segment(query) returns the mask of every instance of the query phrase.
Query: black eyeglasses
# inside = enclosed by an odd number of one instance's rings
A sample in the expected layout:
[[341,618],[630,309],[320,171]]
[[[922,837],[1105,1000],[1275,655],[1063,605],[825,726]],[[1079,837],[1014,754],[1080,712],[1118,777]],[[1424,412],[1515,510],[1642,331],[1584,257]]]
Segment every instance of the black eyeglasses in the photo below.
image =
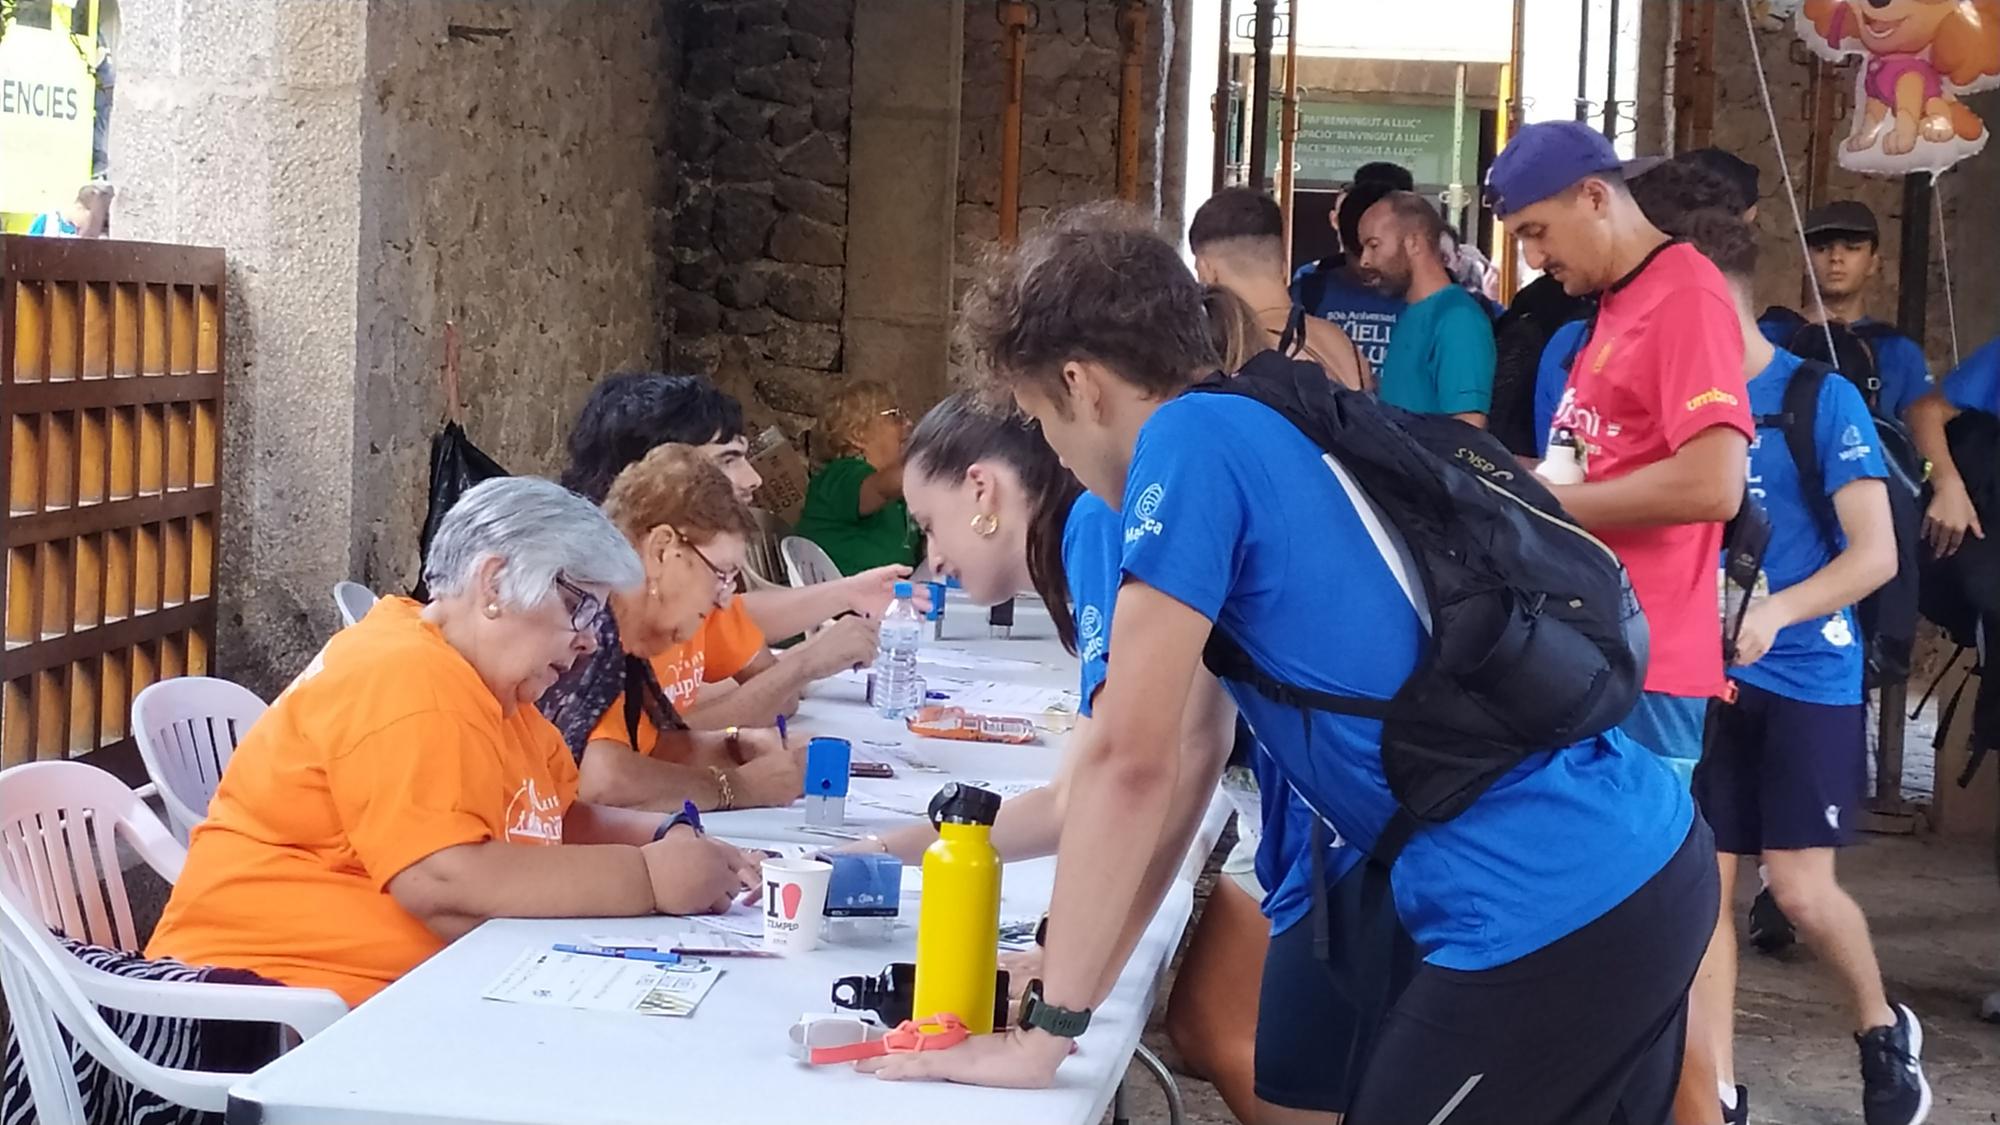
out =
[[568,606],[571,628],[578,633],[593,632],[604,607],[603,598],[580,587],[559,573],[554,579],[554,585],[571,599],[572,604]]
[[692,541],[688,540],[686,545],[699,561],[711,571],[716,580],[719,591],[733,590],[739,574],[735,571],[725,571],[715,565]]

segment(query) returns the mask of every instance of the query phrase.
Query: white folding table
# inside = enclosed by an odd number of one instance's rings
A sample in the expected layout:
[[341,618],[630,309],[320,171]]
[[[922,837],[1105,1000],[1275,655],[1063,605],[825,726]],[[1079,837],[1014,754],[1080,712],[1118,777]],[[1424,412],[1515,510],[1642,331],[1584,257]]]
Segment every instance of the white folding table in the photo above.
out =
[[[874,944],[830,944],[794,960],[719,959],[726,972],[690,1019],[606,1013],[485,1001],[481,995],[522,951],[601,936],[650,939],[685,927],[669,918],[492,920],[458,940],[322,1033],[235,1086],[226,1120],[244,1125],[539,1125],[653,1125],[662,1121],[726,1125],[854,1125],[947,1120],[959,1125],[1095,1125],[1119,1089],[1152,1007],[1157,982],[1177,947],[1192,908],[1193,881],[1225,821],[1225,801],[1211,804],[1183,874],[1167,895],[1106,1002],[1050,1090],[1010,1091],[927,1083],[887,1083],[842,1067],[811,1068],[789,1057],[787,1030],[802,1014],[830,1011],[831,983],[840,976],[878,973],[889,961],[914,960],[913,924]],[[1051,684],[1074,681],[1074,662],[1055,645],[1047,613],[1023,606],[1011,639],[989,639],[983,614],[949,611],[945,646],[967,653],[1036,663],[985,678]],[[1031,781],[1054,775],[1061,738],[1046,735],[1041,746],[1017,747],[921,740],[915,748],[947,772],[899,776],[890,788],[907,796],[913,779]],[[817,687],[796,721],[802,729],[854,738],[861,755],[868,739],[912,742],[900,725],[872,714],[851,684]],[[749,810],[710,817],[711,831],[744,842],[833,842],[803,832],[803,811],[790,809]],[[1009,864],[1003,873],[1003,917],[1031,917],[1044,910],[1052,892],[1053,858]],[[855,799],[887,784],[855,779],[847,819],[861,832],[908,822]]]

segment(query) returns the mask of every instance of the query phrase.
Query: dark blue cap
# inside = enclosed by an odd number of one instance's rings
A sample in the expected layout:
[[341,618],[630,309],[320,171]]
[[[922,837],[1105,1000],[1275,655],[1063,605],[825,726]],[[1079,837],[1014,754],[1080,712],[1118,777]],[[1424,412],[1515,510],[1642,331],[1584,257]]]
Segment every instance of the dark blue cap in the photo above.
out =
[[1491,164],[1486,181],[1486,196],[1495,213],[1503,218],[1552,196],[1591,175],[1620,170],[1623,163],[1610,142],[1600,132],[1578,121],[1553,121],[1525,125]]

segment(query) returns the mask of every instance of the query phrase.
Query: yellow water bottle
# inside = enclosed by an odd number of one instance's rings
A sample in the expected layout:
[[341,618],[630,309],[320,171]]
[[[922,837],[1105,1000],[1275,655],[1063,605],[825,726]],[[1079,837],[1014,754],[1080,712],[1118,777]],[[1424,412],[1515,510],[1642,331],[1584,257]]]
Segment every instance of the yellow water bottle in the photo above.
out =
[[940,836],[924,854],[913,1014],[918,1020],[945,1012],[957,1015],[974,1034],[991,1033],[994,1021],[1001,863],[989,837],[1002,800],[997,794],[974,786],[954,783],[943,787],[929,805],[929,815]]

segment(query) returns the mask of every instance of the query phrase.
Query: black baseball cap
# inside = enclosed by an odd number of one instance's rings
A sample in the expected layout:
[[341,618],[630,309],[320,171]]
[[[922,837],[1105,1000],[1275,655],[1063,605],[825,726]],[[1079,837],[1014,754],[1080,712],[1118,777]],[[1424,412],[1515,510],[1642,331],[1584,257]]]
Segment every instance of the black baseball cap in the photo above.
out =
[[1818,207],[1807,213],[1804,219],[1804,234],[1809,238],[1824,234],[1851,234],[1864,235],[1879,242],[1880,232],[1876,216],[1868,206],[1856,200],[1840,200]]

